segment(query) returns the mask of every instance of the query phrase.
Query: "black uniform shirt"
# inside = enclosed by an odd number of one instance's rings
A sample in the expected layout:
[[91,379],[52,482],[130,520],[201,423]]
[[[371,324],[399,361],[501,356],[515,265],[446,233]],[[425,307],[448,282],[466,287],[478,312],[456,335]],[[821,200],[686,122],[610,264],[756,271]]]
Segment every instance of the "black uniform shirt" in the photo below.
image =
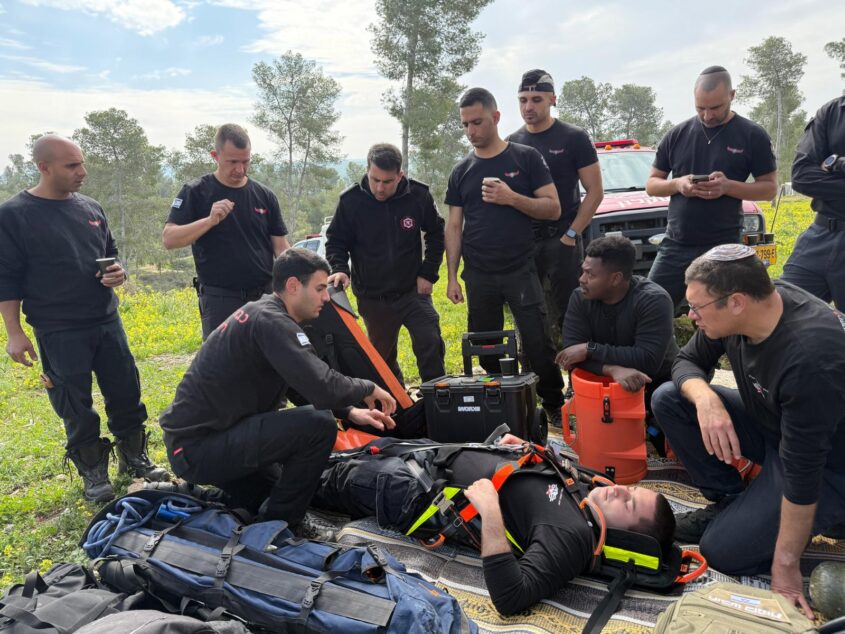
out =
[[578,365],[586,370],[601,375],[604,364],[618,365],[636,369],[648,375],[655,385],[670,380],[672,364],[679,350],[674,338],[673,307],[671,299],[666,291],[656,283],[639,276],[633,276],[628,293],[619,303],[611,305],[595,300],[586,300],[580,287],[572,293],[563,324],[563,348],[591,341],[598,344],[590,359]]
[[175,399],[160,417],[160,424],[165,433],[165,439],[171,447],[174,440],[228,429],[245,417],[279,409],[289,386],[316,408],[342,410],[359,403],[374,390],[374,384],[366,380],[347,377],[333,370],[319,358],[303,330],[288,314],[282,301],[276,295],[266,295],[260,300],[246,304],[218,327],[203,344],[177,388]]
[[192,246],[199,281],[204,284],[232,289],[257,289],[266,286],[271,281],[274,253],[270,236],[285,236],[287,232],[275,194],[267,187],[251,179],[243,187],[233,188],[221,184],[213,174],[209,174],[184,185],[173,202],[167,222],[179,225],[185,225],[209,216],[213,203],[226,198],[234,203],[234,209],[224,220],[198,239]]
[[841,96],[822,106],[808,124],[803,135],[798,144],[792,170],[792,185],[795,190],[813,198],[811,205],[814,210],[825,216],[845,221],[845,173],[841,170],[829,173],[821,170],[821,162],[832,154],[845,155],[845,96]]
[[533,197],[536,190],[553,182],[549,169],[540,153],[532,148],[511,142],[504,151],[494,157],[485,159],[477,157],[473,151],[452,170],[445,198],[446,204],[463,208],[464,222],[462,240],[462,252],[466,268],[480,272],[505,273],[517,270],[532,258],[534,237],[530,217],[510,206],[487,203],[482,200],[482,182],[485,177],[498,177],[514,191],[524,196]]
[[[689,175],[708,175],[714,171],[722,171],[729,180],[745,182],[751,174],[755,178],[775,171],[776,163],[770,138],[761,126],[735,114],[725,125],[706,129],[697,116],[678,125],[668,132],[659,145],[654,163],[655,168],[664,172],[671,172],[673,177]],[[667,236],[680,243],[690,245],[711,245],[738,242],[742,228],[742,200],[725,195],[712,200],[673,194],[669,204]]]
[[558,238],[565,231],[576,217],[581,201],[578,170],[596,163],[598,159],[596,149],[585,130],[579,127],[556,119],[550,127],[542,132],[532,133],[524,126],[507,137],[507,140],[530,146],[538,150],[544,158],[549,168],[557,190],[561,206],[561,219],[554,221],[532,221],[536,230],[542,231],[541,227],[555,227]]
[[0,205],[0,301],[22,300],[22,310],[27,320],[39,333],[95,326],[117,319],[118,300],[113,290],[104,286],[96,275],[99,269],[95,259],[117,256],[117,249],[102,208],[95,200],[78,193],[65,200],[54,200],[38,197],[24,191]]
[[753,345],[743,336],[732,336],[716,340],[709,339],[699,330],[680,352],[672,370],[673,379],[678,387],[688,378],[696,377],[704,379],[723,353],[727,354],[745,408],[769,443],[778,448],[784,471],[783,495],[792,503],[805,505],[817,502],[825,468],[845,475],[845,329],[845,316],[803,290],[786,282],[776,281],[775,286],[783,301],[784,312],[774,331],[762,342]]
[[[415,290],[417,277],[423,277],[433,283],[437,281],[444,250],[444,223],[427,185],[411,179],[402,179],[392,197],[384,201],[377,201],[370,191],[366,174],[360,184],[351,187],[342,193],[334,216],[327,230],[326,258],[332,266],[332,271],[350,274],[348,262],[351,254],[352,267],[351,282],[355,296],[376,298]],[[425,244],[424,256],[422,245],[424,235]]]

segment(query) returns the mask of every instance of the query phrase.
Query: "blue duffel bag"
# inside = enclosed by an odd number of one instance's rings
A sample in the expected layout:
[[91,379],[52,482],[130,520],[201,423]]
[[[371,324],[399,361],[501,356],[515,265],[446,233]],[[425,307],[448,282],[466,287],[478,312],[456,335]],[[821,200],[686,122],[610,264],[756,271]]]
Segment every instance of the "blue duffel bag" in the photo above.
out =
[[243,621],[252,629],[280,632],[316,632],[428,634],[434,632],[476,634],[477,626],[465,616],[455,598],[413,573],[377,545],[354,547],[295,538],[283,520],[244,525],[230,509],[183,495],[153,490],[143,490],[113,501],[92,519],[80,545],[95,562],[94,567],[103,583],[120,592],[143,589],[174,611],[217,618],[228,614]]

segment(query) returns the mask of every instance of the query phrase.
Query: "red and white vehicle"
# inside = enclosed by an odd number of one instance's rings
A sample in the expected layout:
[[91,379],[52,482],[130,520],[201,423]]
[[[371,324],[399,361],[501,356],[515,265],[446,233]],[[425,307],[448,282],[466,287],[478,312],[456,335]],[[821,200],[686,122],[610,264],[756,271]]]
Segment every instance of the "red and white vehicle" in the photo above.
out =
[[[637,248],[636,274],[647,275],[656,256],[657,248],[666,228],[669,202],[669,197],[657,197],[646,194],[645,185],[656,155],[656,148],[641,146],[635,138],[596,143],[605,196],[590,224],[583,233],[585,246],[590,240],[610,234],[620,233],[633,241]],[[765,219],[759,205],[750,201],[743,201],[743,239],[756,248],[760,257],[770,265],[776,261],[776,248],[772,234],[766,234]]]

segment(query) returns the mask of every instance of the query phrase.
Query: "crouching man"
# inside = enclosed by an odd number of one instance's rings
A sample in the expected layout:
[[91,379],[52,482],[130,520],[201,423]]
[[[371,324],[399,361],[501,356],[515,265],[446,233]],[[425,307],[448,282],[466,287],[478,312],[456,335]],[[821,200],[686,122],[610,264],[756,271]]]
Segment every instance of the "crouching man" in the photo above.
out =
[[[772,589],[794,600],[813,618],[803,594],[799,559],[813,534],[840,534],[845,524],[845,316],[789,282],[773,281],[751,247],[740,245],[720,245],[694,260],[685,274],[690,317],[699,329],[680,353],[672,369],[673,383],[666,383],[655,392],[652,401],[653,413],[693,481],[712,504],[678,518],[676,540],[699,545],[711,566],[727,574],[748,575],[771,572]],[[739,390],[708,385],[706,377],[724,353],[728,358]],[[763,466],[761,474],[746,489],[731,462],[741,455]]]
[[[192,483],[215,485],[231,496],[231,503],[259,513],[262,519],[285,519],[292,528],[300,524],[333,445],[337,431],[335,417],[380,429],[393,428],[394,398],[372,382],[340,375],[319,359],[299,323],[316,318],[329,297],[327,291],[328,263],[315,253],[302,249],[287,249],[273,265],[273,293],[243,306],[216,328],[203,345],[177,388],[175,399],[160,417],[169,459],[177,475]],[[312,405],[280,410],[289,387]],[[370,409],[354,407],[365,402]]]
[[[490,479],[503,464],[520,454],[504,455],[502,450],[464,448],[455,454],[453,446],[441,446],[428,440],[410,441],[432,447],[408,460],[408,454],[392,457],[388,446],[394,439],[373,441],[380,448],[351,459],[339,453],[322,475],[321,484],[313,500],[314,506],[347,513],[355,517],[376,516],[381,526],[408,532],[417,528],[424,518],[433,516],[434,490],[426,491],[424,483],[446,478],[448,486],[465,487],[464,494],[479,513],[481,521],[480,545],[485,581],[491,600],[500,614],[509,615],[521,611],[552,595],[566,583],[590,568],[601,513],[607,527],[640,532],[651,536],[665,547],[671,544],[675,523],[670,505],[664,496],[643,488],[613,485],[593,488],[588,494],[588,511],[581,510],[575,495],[569,493],[557,474],[550,470],[523,469],[507,479],[497,492]],[[505,445],[523,445],[523,440],[508,434],[500,442]],[[514,544],[521,553],[515,555]]]

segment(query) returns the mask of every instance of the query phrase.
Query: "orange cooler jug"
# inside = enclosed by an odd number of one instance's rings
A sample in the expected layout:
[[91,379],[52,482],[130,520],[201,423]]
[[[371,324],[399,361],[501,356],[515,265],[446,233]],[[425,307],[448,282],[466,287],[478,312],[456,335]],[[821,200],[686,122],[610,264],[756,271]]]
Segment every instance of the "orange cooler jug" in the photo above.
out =
[[[643,388],[634,393],[626,391],[609,377],[593,374],[581,369],[576,369],[571,373],[574,396],[562,406],[562,429],[565,442],[577,452],[580,464],[606,475],[620,484],[630,484],[640,481],[647,473],[645,434],[645,408]],[[576,428],[573,434],[570,428],[570,415],[574,415]]]

